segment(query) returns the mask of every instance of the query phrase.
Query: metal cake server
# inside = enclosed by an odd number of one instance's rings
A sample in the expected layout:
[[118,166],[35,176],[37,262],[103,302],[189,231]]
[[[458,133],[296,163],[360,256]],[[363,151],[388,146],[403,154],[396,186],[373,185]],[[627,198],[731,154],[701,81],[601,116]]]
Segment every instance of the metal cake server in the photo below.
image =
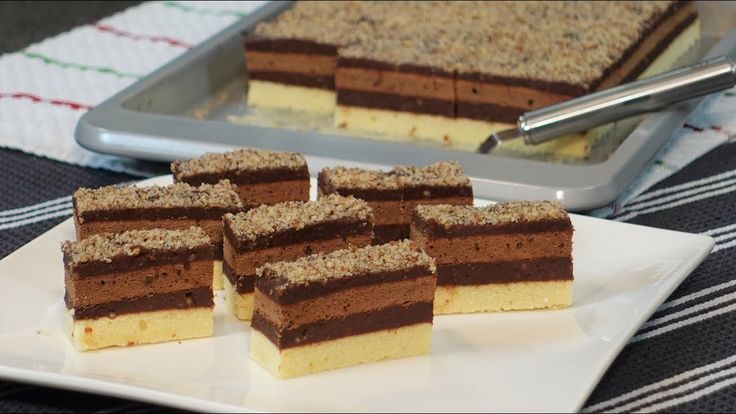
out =
[[685,67],[577,98],[524,113],[519,117],[516,128],[496,132],[490,135],[477,149],[477,153],[489,153],[497,146],[505,141],[521,138],[528,145],[536,145],[569,134],[584,131],[593,127],[639,114],[660,109],[669,105],[732,87],[736,84],[736,64],[730,57],[722,56]]

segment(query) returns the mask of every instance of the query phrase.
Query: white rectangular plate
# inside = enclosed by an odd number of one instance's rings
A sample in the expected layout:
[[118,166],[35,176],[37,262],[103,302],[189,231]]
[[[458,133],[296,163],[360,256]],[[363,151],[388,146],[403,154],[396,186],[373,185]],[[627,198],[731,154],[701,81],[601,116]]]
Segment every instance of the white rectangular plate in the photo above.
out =
[[[0,262],[0,377],[14,380],[128,398],[199,411],[253,410],[258,411],[538,411],[569,412],[578,410],[617,354],[643,322],[708,254],[714,245],[711,237],[662,230],[574,215],[574,306],[565,310],[443,316],[435,317],[431,355],[359,366],[282,381],[276,380],[248,358],[250,326],[229,315],[222,304],[222,292],[217,293],[215,336],[211,338],[82,353],[76,353],[62,331],[64,286],[60,242],[76,237],[71,219],[63,222]],[[168,175],[143,182],[165,184],[172,179]],[[489,203],[476,199],[478,206]]]

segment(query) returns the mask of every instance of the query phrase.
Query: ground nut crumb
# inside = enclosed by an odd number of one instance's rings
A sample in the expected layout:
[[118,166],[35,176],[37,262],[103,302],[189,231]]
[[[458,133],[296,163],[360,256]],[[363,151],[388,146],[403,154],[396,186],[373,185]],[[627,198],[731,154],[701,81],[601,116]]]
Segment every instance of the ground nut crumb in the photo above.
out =
[[235,237],[239,240],[248,240],[252,241],[262,236],[284,231],[301,229],[315,224],[340,220],[345,220],[367,222],[372,220],[372,210],[365,201],[350,196],[331,195],[318,199],[320,200],[304,202],[294,201],[284,202],[273,205],[265,205],[237,214],[225,214],[224,219],[225,226],[230,229]]
[[398,271],[415,267],[426,267],[431,274],[437,273],[434,260],[422,251],[416,243],[406,240],[386,244],[361,248],[352,247],[326,254],[316,254],[308,256],[289,262],[282,262],[267,264],[256,270],[259,278],[266,272],[272,277],[284,278],[288,285],[302,285],[316,282],[321,283],[329,280],[342,278],[369,273],[377,273]]
[[514,223],[553,220],[567,219],[568,215],[559,202],[555,201],[515,201],[494,204],[484,207],[478,207],[459,205],[421,205],[416,207],[416,214],[419,219],[425,221],[432,221],[446,228],[453,226],[476,225],[500,225]]
[[539,1],[469,2],[392,2],[353,1],[349,2],[299,2],[272,21],[260,23],[255,30],[255,34],[266,37],[300,39],[337,46],[339,56],[373,60],[396,64],[410,64],[440,69],[446,72],[477,73],[494,76],[563,83],[589,87],[597,80],[603,78],[627,51],[640,40],[675,2],[669,1],[622,1],[618,2],[570,1],[548,2]]
[[341,167],[325,168],[321,171],[321,176],[327,186],[336,189],[361,189],[394,190],[410,187],[427,186],[443,186],[451,187],[470,186],[470,179],[464,175],[460,164],[456,162],[440,162],[423,167],[398,166],[387,172],[383,171]]
[[243,172],[278,169],[301,169],[306,167],[306,161],[303,155],[295,152],[287,152],[269,151],[257,149],[239,149],[223,153],[208,153],[198,158],[184,161],[176,161],[171,164],[171,171],[179,179],[201,174],[214,174],[228,172]]
[[185,183],[178,183],[165,186],[127,187],[109,186],[96,189],[80,188],[73,195],[76,212],[81,215],[91,211],[133,209],[188,207],[242,209],[243,205],[236,191],[236,187],[227,180],[222,180],[216,184],[203,184],[195,187]]
[[111,262],[117,258],[135,256],[157,251],[166,251],[199,248],[210,244],[210,239],[200,227],[190,227],[189,229],[179,230],[166,230],[162,229],[144,230],[132,230],[121,233],[106,233],[93,235],[80,241],[65,241],[62,245],[62,251],[69,260],[72,267],[89,262]]

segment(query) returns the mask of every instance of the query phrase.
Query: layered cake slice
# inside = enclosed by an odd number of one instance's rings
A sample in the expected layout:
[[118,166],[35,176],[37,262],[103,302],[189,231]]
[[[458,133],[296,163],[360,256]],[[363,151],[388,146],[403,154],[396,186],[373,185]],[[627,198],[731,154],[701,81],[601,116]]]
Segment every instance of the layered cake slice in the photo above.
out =
[[434,262],[413,243],[405,241],[357,249],[353,248],[304,257],[295,261],[270,264],[258,269],[258,275],[256,279],[250,350],[250,357],[278,378],[286,378],[369,362],[429,353],[433,315],[432,304],[436,279]]
[[208,153],[198,158],[185,161],[175,161],[170,165],[175,182],[184,182],[194,186],[205,184],[215,184],[226,178],[235,185],[243,203],[248,206],[255,206],[263,204],[273,204],[286,201],[307,201],[309,197],[309,174],[306,161],[301,154],[293,152],[281,152],[252,149],[240,149],[223,153]]
[[[485,2],[356,2],[297,2],[270,21],[260,22],[245,41],[250,88],[247,99],[251,105],[332,112],[335,127],[372,132],[370,138],[412,141],[417,138],[441,142],[445,146],[473,151],[492,131],[511,128],[521,113],[634,80],[641,75],[649,76],[672,68],[699,36],[696,7],[691,1],[549,2],[533,1]],[[607,140],[612,135],[610,126],[584,134],[576,134],[536,146],[525,146],[519,139],[501,147],[497,151],[574,160],[593,158],[616,147]]]
[[331,195],[317,201],[303,202],[285,202],[270,206],[263,206],[236,215],[227,213],[224,218],[224,257],[223,268],[226,277],[224,281],[226,303],[230,312],[240,319],[250,320],[253,313],[253,297],[256,268],[267,263],[290,260],[314,253],[325,253],[351,246],[364,246],[372,243],[373,215],[367,203],[356,198]]
[[337,63],[337,47],[347,42],[355,42],[371,33],[370,22],[361,20],[370,4],[358,2],[342,3],[318,1],[314,2],[297,2],[288,10],[280,14],[274,22],[263,22],[244,37],[248,86],[247,102],[249,106],[279,108],[327,114],[333,114],[336,105],[335,82],[335,71]]
[[[695,3],[690,1],[661,1],[621,2],[494,2],[488,6],[466,11],[459,20],[476,28],[457,37],[457,41],[465,44],[467,48],[457,49],[455,94],[457,121],[452,139],[454,147],[473,150],[487,137],[489,130],[505,129],[514,124],[522,113],[629,82],[641,76],[650,76],[672,69],[677,60],[696,42],[699,32]],[[524,145],[522,140],[509,141],[498,153],[542,155],[560,159],[604,158],[616,145],[608,141],[612,132],[612,125],[585,133],[572,135],[534,146]],[[625,128],[625,123],[619,123],[618,128]]]
[[368,202],[374,213],[374,244],[380,244],[409,237],[409,225],[414,207],[420,204],[473,204],[472,187],[468,177],[464,175],[459,164],[455,162],[441,162],[422,167],[397,166],[388,172],[344,167],[325,168],[318,174],[318,193],[320,197],[330,194],[352,195]]
[[66,307],[65,328],[77,350],[84,351],[115,346],[126,346],[209,336],[213,333],[213,313],[212,270],[215,248],[202,228],[192,227],[185,230],[133,230],[121,233],[109,233],[93,235],[81,241],[67,241],[62,244],[66,291],[65,296]]
[[498,204],[486,207],[440,205],[416,207],[411,227],[411,237],[425,252],[436,260],[438,278],[434,304],[434,314],[445,314],[532,309],[561,308],[569,306],[572,300],[573,267],[572,256],[572,238],[573,228],[569,217],[559,203],[547,201],[537,202],[520,201]]
[[132,187],[109,186],[96,189],[79,188],[73,195],[73,206],[74,220],[77,237],[80,240],[95,234],[108,233],[119,233],[127,230],[160,229],[185,229],[191,226],[201,227],[212,241],[216,248],[216,258],[213,271],[213,284],[215,289],[222,289],[222,216],[226,213],[236,213],[245,208],[234,186],[227,179],[214,184],[203,184],[195,187],[185,183],[178,183],[166,186]]

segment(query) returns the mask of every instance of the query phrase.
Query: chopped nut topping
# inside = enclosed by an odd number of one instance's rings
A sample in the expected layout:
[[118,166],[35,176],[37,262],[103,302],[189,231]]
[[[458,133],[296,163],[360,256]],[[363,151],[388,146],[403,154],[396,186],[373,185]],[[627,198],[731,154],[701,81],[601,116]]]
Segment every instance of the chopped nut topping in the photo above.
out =
[[220,153],[208,153],[198,158],[184,161],[176,161],[171,164],[171,171],[179,178],[200,174],[221,173],[232,171],[244,172],[262,170],[267,170],[279,168],[296,169],[306,167],[306,161],[301,154],[293,152],[280,152],[255,149],[238,149],[230,152]]
[[338,46],[340,56],[369,59],[398,64],[414,64],[442,69],[446,71],[475,72],[491,75],[565,83],[587,86],[604,75],[647,31],[671,5],[673,1],[624,1],[618,2],[574,1],[547,2],[543,1],[465,2],[388,2],[354,1],[350,2],[299,2],[272,21],[260,23],[254,32],[262,36],[303,39]]
[[115,258],[135,256],[154,251],[166,251],[186,249],[193,249],[210,244],[210,239],[200,227],[191,227],[184,230],[166,230],[162,229],[144,230],[132,230],[121,233],[107,233],[92,235],[80,241],[65,241],[62,245],[62,250],[71,260],[72,266],[90,262],[112,262]]
[[257,270],[258,278],[267,270],[273,275],[286,278],[289,284],[306,284],[368,273],[376,273],[398,271],[418,266],[426,267],[432,274],[436,272],[434,260],[423,252],[414,242],[407,240],[380,245],[358,248],[353,247],[326,254],[317,254],[300,258],[295,261],[266,264]]
[[421,186],[445,186],[449,187],[470,186],[469,178],[463,174],[460,164],[456,162],[440,162],[423,167],[398,166],[387,172],[344,167],[324,168],[321,173],[322,177],[330,186],[340,189],[370,189],[387,190]]
[[357,199],[351,196],[345,197],[337,195],[330,195],[315,201],[302,202],[294,201],[284,202],[273,205],[265,205],[237,214],[228,214],[224,216],[225,224],[239,240],[254,240],[262,236],[288,230],[298,230],[314,224],[343,219],[350,219],[360,221],[367,221],[372,220],[372,210],[365,201]]
[[478,207],[459,205],[421,205],[416,207],[416,212],[422,220],[433,221],[444,227],[470,225],[498,225],[522,222],[565,219],[569,216],[558,201],[515,201],[495,204],[484,207]]
[[191,186],[185,183],[178,183],[165,186],[154,185],[147,187],[125,187],[109,186],[96,189],[81,188],[76,191],[73,196],[78,214],[83,214],[90,211],[132,209],[191,207],[197,207],[242,208],[243,206],[235,187],[227,180],[222,180],[216,184],[203,184],[199,186]]

